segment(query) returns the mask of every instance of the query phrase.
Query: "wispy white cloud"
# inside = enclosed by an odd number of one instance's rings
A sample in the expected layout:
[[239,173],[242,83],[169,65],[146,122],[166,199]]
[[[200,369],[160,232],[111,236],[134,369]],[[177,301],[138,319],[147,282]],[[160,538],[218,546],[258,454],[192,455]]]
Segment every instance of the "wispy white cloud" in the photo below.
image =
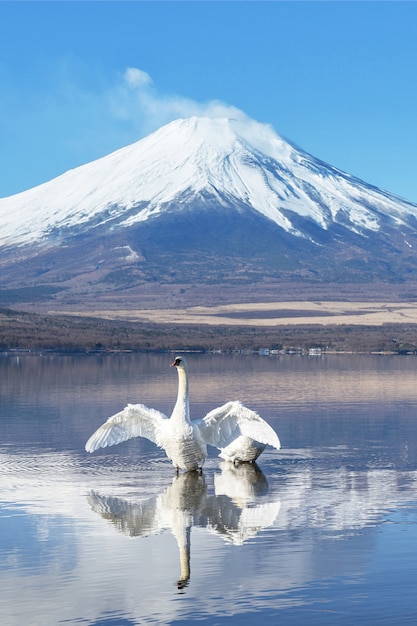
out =
[[138,134],[138,138],[177,118],[195,116],[222,117],[220,116],[232,117],[240,119],[246,117],[244,113],[236,107],[217,100],[212,100],[202,103],[178,94],[168,94],[162,93],[158,90],[149,74],[145,71],[138,68],[129,67],[118,79],[117,83],[109,90],[107,95],[111,113],[115,118],[131,124]]
[[135,68],[130,67],[126,69],[124,74],[124,78],[127,84],[132,87],[141,87],[146,86],[152,83],[152,80],[148,73],[142,70]]

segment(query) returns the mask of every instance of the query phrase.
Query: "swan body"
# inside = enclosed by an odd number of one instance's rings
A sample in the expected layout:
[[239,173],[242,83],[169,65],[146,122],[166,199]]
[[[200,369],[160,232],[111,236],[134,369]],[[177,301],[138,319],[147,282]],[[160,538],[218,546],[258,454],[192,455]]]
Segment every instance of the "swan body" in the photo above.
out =
[[209,412],[204,418],[197,420],[190,420],[188,370],[185,358],[177,356],[172,364],[177,368],[179,382],[177,400],[170,419],[161,412],[141,404],[129,405],[124,409],[111,417],[91,435],[84,448],[89,452],[120,443],[134,437],[145,437],[164,450],[178,472],[180,468],[186,471],[201,469],[207,456],[207,445],[211,445],[220,449],[220,457],[233,462],[254,461],[267,445],[280,449],[280,444],[277,434],[257,413],[245,407],[239,401],[231,401]]

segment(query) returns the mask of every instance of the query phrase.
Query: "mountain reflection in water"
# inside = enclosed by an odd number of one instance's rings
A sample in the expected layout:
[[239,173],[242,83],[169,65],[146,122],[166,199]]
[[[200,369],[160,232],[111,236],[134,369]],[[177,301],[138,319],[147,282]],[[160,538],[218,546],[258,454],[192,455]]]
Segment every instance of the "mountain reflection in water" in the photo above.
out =
[[141,537],[159,533],[167,529],[171,530],[177,542],[180,560],[180,578],[177,584],[179,589],[184,589],[190,579],[191,533],[192,526],[200,526],[218,534],[229,542],[240,545],[265,528],[272,525],[279,514],[280,500],[262,503],[257,501],[268,493],[268,484],[265,476],[256,464],[242,464],[238,466],[223,462],[221,473],[215,475],[215,495],[208,495],[206,482],[204,476],[197,472],[185,472],[179,476],[175,476],[171,485],[156,496],[141,502],[132,502],[118,497],[106,496],[93,492],[87,496],[92,509],[114,525],[118,531],[132,537]]

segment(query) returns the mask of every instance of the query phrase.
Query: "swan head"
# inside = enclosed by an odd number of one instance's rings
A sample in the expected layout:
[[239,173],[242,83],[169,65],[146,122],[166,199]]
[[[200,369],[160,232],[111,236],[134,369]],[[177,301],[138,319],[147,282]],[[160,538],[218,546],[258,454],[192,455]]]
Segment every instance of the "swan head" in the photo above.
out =
[[179,368],[177,369],[182,369],[187,371],[187,364],[185,358],[182,356],[176,356],[174,360],[171,365],[172,366]]

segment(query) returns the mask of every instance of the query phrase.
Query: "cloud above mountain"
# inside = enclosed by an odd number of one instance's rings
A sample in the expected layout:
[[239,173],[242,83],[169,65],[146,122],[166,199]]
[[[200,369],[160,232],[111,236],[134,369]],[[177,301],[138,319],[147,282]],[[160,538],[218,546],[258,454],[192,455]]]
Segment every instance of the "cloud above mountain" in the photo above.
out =
[[218,100],[210,100],[206,102],[198,102],[183,95],[162,93],[155,85],[150,75],[144,70],[130,66],[116,80],[114,85],[110,86],[106,94],[106,98],[109,104],[109,112],[117,120],[121,120],[132,125],[132,131],[136,133],[132,141],[141,137],[178,118],[187,118],[192,116],[207,117],[226,117],[238,119],[247,119],[245,113],[238,108]]

